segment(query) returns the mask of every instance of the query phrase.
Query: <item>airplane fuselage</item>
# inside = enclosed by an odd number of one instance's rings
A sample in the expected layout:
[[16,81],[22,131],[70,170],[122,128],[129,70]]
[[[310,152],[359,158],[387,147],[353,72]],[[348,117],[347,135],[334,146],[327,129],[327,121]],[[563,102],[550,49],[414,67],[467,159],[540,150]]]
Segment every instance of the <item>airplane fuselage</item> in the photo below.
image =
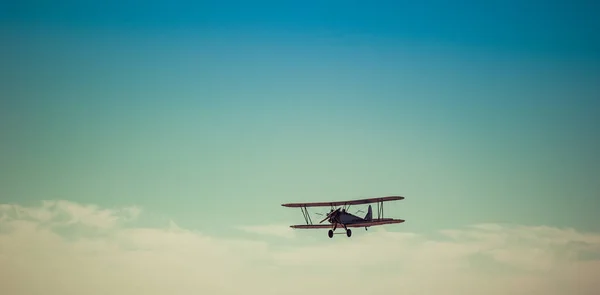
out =
[[340,212],[338,220],[335,221],[343,224],[361,223],[366,221],[366,220],[362,218],[346,212]]
[[335,214],[329,219],[329,223],[334,224],[334,229],[339,225],[343,226],[345,229],[346,225],[360,223],[364,223],[372,220],[372,209],[370,205],[369,205],[367,213],[364,218],[354,215],[350,213],[346,212],[346,210],[342,209]]

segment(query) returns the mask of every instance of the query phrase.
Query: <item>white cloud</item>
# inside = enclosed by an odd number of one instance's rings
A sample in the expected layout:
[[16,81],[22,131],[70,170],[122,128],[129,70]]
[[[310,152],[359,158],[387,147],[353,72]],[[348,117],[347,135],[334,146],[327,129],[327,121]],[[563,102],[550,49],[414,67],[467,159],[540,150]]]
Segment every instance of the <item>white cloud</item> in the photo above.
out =
[[[600,255],[600,234],[584,233],[571,229],[486,224],[444,231],[446,239],[438,239],[414,233],[389,232],[382,228],[347,237],[330,239],[323,235],[323,239],[312,243],[294,236],[287,225],[244,227],[245,231],[291,238],[280,240],[276,246],[265,241],[219,238],[183,228],[172,222],[163,228],[122,227],[120,223],[130,221],[141,213],[138,208],[108,209],[62,201],[51,201],[36,207],[0,204],[0,294],[7,294],[226,294],[301,294],[319,292],[434,294],[595,294],[600,288],[597,276],[600,271],[600,260],[581,260],[581,253],[592,251]],[[72,232],[67,236],[60,230],[66,226],[84,226],[89,232]]]

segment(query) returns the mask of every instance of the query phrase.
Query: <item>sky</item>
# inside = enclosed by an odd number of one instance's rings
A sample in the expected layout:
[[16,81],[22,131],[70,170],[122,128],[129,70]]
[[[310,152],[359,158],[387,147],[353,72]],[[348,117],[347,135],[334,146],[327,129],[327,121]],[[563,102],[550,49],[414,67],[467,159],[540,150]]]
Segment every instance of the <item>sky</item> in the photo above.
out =
[[[0,86],[0,289],[9,294],[152,294],[209,292],[213,294],[288,294],[347,290],[351,292],[401,292],[409,294],[591,294],[600,287],[593,274],[600,272],[600,156],[600,95],[600,30],[599,5],[588,1],[414,1],[289,1],[192,1],[68,1],[0,2]],[[291,230],[288,225],[304,223],[300,210],[281,207],[281,203],[343,200],[401,194],[407,199],[386,204],[386,217],[406,219],[406,223],[355,231],[350,239],[342,235],[329,239],[325,230]],[[332,281],[332,271],[344,278]],[[311,213],[321,213],[327,209],[312,208]]]

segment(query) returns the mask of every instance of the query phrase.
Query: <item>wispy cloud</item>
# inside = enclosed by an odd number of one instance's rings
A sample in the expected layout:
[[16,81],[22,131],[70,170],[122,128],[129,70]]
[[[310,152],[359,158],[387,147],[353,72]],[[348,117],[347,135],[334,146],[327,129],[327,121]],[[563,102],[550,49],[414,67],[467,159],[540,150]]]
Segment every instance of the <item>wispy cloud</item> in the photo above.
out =
[[287,238],[295,238],[295,231],[288,225],[282,224],[280,225],[264,225],[246,226],[242,226],[236,227],[240,230],[250,233],[262,235],[266,235]]
[[[322,241],[308,242],[299,238],[282,240],[276,247],[265,241],[219,238],[181,227],[173,222],[160,228],[123,227],[120,222],[129,221],[140,213],[139,209],[109,209],[63,201],[43,203],[39,206],[0,205],[0,294],[184,294],[193,293],[228,294],[303,294],[309,292],[324,292],[434,294],[595,294],[600,288],[597,276],[600,271],[600,262],[582,254],[591,252],[600,255],[600,234],[582,232],[572,229],[487,224],[443,231],[445,237],[441,239],[415,233],[388,232],[383,228],[348,238],[330,239],[325,236]],[[283,225],[239,227],[247,232],[293,238],[293,232]],[[91,231],[84,234],[77,232],[64,236],[60,228],[42,225],[54,222],[63,226],[84,226]],[[101,234],[94,230],[99,227],[105,229]]]
[[111,228],[116,226],[118,222],[125,222],[135,220],[141,212],[140,208],[134,206],[115,209],[100,208],[95,205],[85,205],[62,200],[54,201],[43,201],[41,205],[36,207],[26,207],[16,204],[4,204],[0,205],[0,215],[2,218],[16,220],[24,220],[39,223],[59,226],[72,225],[79,225],[96,228],[105,229]]

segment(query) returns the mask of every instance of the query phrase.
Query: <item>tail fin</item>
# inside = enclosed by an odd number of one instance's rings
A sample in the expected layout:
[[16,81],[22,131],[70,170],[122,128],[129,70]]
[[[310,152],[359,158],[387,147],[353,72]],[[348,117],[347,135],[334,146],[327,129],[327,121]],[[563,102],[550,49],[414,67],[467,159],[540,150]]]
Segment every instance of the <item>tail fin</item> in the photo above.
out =
[[365,215],[364,219],[368,221],[371,221],[372,219],[372,209],[371,205],[369,205],[367,214]]

